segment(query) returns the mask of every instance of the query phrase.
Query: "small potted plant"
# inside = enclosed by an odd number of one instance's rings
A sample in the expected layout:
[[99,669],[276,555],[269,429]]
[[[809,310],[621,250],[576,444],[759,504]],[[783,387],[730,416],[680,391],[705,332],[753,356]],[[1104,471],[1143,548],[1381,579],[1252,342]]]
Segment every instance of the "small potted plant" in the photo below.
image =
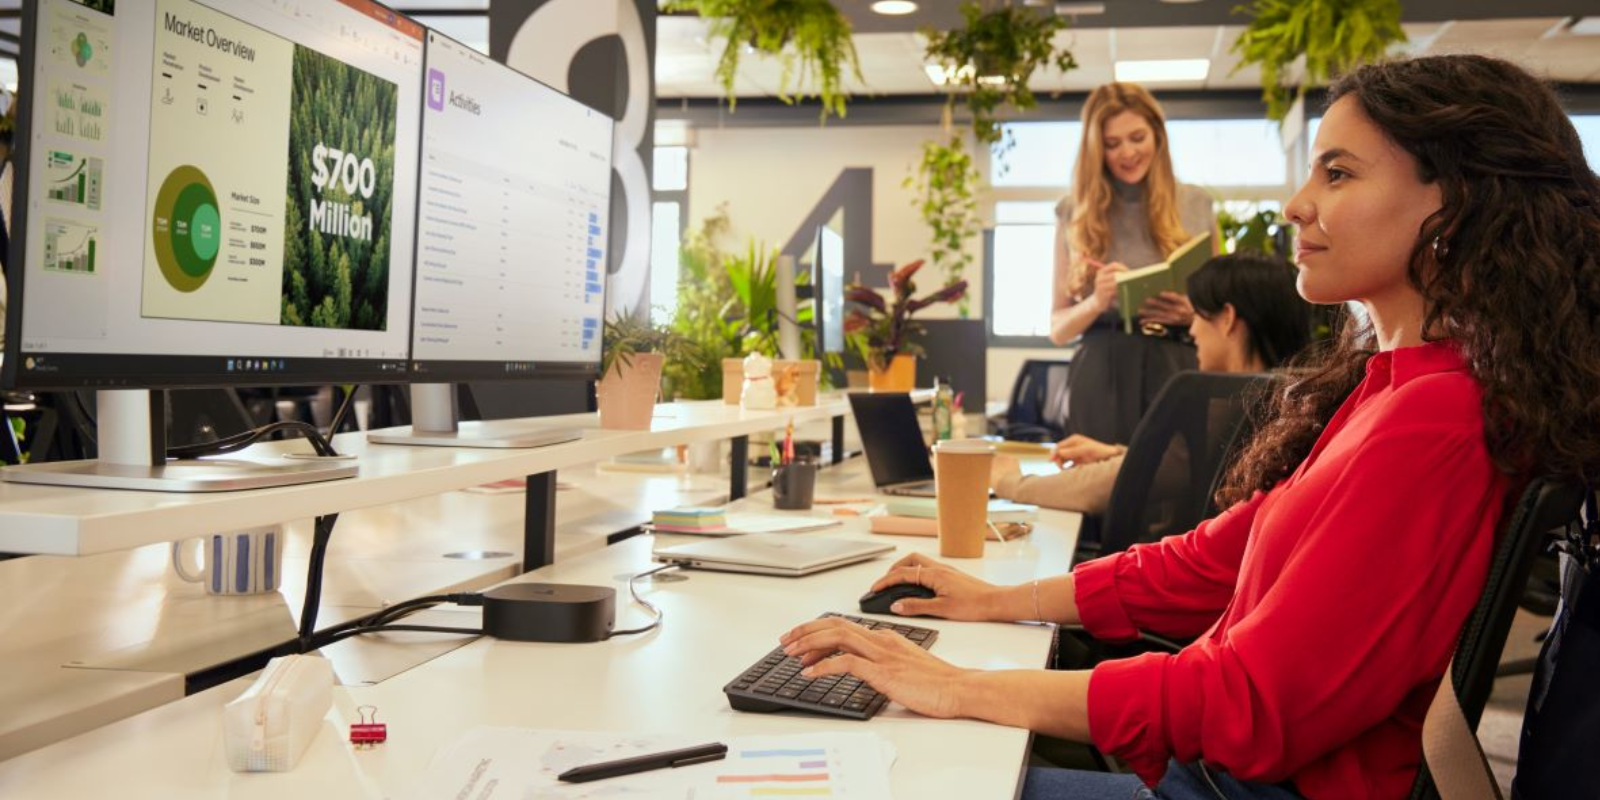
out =
[[654,405],[660,390],[663,365],[667,360],[678,362],[695,360],[695,354],[684,338],[671,330],[655,327],[641,317],[618,315],[604,323],[602,341],[601,379],[596,387],[601,427],[605,429],[648,430],[650,426]]
[[914,338],[924,332],[924,327],[911,319],[915,313],[934,304],[958,302],[966,295],[966,280],[957,281],[921,298],[913,298],[916,288],[913,277],[925,262],[918,260],[896,269],[889,277],[892,300],[886,300],[877,290],[853,283],[847,288],[846,299],[852,305],[844,320],[847,337],[855,350],[867,364],[871,388],[875,391],[911,391],[915,381],[915,357],[924,351]]

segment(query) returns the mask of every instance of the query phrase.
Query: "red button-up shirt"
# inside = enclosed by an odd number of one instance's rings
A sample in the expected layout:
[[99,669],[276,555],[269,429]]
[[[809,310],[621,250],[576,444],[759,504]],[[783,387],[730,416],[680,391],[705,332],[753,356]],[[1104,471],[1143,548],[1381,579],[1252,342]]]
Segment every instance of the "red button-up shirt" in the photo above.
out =
[[1112,641],[1134,638],[1137,631],[1199,639],[1176,655],[1152,654],[1099,664],[1092,673],[1088,693],[1089,726],[1094,744],[1126,761],[1147,783],[1156,783],[1171,757],[1183,763],[1203,759],[1242,780],[1275,783],[1289,778],[1307,798],[1400,798],[1407,794],[1421,762],[1421,723],[1467,616],[1481,591],[1510,479],[1493,467],[1485,444],[1480,389],[1452,344],[1436,343],[1376,354],[1369,360],[1366,376],[1329,423],[1305,462],[1289,478],[1184,534],[1081,565],[1075,572],[1076,598],[1084,626],[1093,636]]

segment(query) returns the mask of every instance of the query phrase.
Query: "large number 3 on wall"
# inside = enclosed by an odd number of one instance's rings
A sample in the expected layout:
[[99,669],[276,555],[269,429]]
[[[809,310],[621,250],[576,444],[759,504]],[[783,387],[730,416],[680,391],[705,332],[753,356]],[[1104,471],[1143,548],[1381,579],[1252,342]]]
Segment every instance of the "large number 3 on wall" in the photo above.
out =
[[613,201],[612,230],[626,230],[620,245],[613,235],[607,292],[608,313],[630,313],[646,302],[650,251],[651,217],[650,182],[642,151],[650,146],[651,114],[654,95],[649,48],[644,23],[635,0],[551,0],[541,3],[494,1],[491,5],[491,25],[516,13],[511,7],[536,6],[522,21],[510,43],[505,60],[508,65],[570,95],[568,75],[575,56],[590,42],[613,35],[621,41],[625,60],[627,99],[613,139],[613,170],[621,189],[621,202]]

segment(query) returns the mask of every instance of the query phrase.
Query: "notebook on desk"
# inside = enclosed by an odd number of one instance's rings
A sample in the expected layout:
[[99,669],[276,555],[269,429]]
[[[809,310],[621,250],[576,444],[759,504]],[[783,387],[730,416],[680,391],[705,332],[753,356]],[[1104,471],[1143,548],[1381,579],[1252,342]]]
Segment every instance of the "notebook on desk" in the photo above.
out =
[[800,537],[782,534],[749,534],[669,547],[656,546],[651,555],[655,561],[691,568],[733,572],[798,577],[866,560],[895,549],[893,545],[834,538]]
[[888,494],[922,497],[935,497],[934,471],[912,401],[907,393],[853,393],[848,396],[871,474],[878,491]]

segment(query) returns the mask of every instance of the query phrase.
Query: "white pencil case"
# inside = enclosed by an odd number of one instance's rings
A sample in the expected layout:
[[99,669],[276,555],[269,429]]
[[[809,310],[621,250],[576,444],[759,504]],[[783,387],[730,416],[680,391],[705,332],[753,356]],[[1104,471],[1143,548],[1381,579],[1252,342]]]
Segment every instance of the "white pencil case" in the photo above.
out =
[[224,706],[225,744],[230,768],[237,772],[280,772],[292,769],[320,729],[331,704],[333,674],[330,663],[322,658],[303,655],[291,655],[271,660],[256,681],[241,696]]

